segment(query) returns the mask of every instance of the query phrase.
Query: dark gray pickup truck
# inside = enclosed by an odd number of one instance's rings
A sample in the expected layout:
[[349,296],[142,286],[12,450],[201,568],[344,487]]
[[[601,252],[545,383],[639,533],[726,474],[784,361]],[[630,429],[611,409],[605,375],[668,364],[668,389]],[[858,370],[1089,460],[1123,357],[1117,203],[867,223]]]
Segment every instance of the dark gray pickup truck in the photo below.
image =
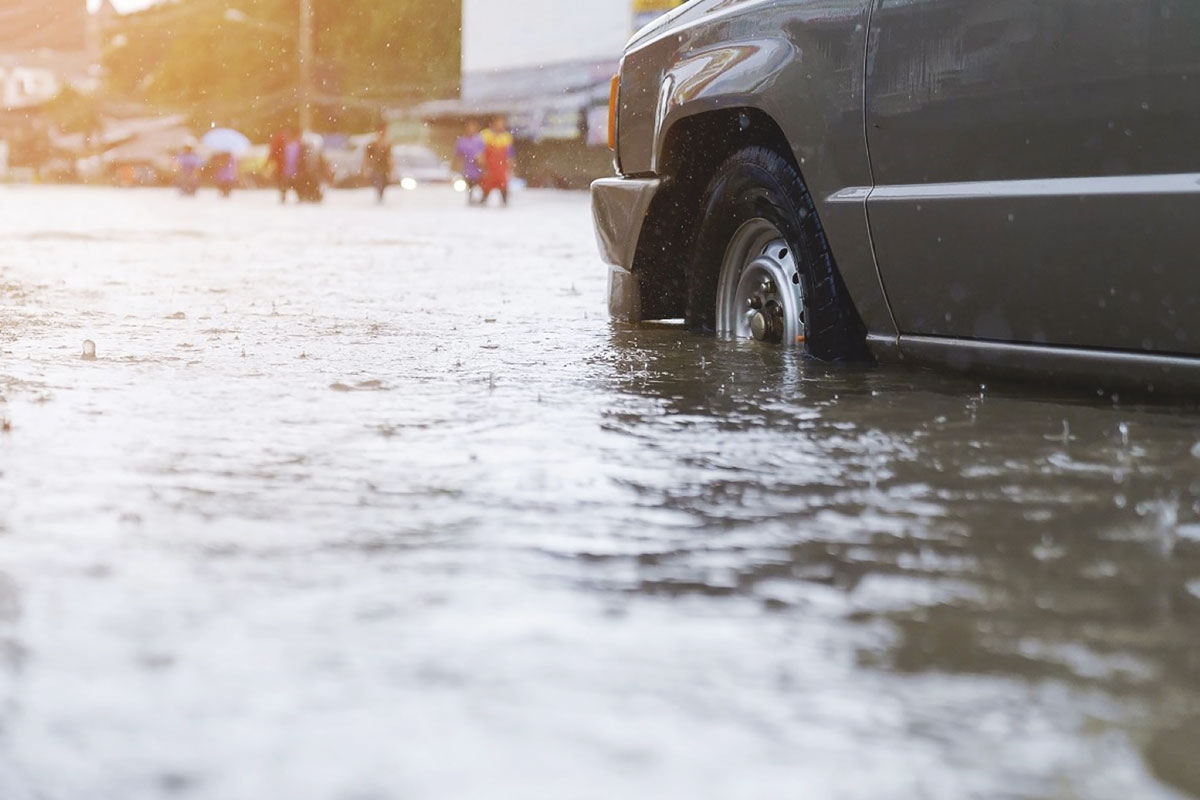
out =
[[593,184],[594,215],[602,253],[611,264],[610,311],[623,321],[682,318],[693,329],[805,348],[814,358],[899,360],[1088,381],[1200,387],[1200,1],[1177,0],[693,0],[635,36],[624,55],[614,99],[616,177]]

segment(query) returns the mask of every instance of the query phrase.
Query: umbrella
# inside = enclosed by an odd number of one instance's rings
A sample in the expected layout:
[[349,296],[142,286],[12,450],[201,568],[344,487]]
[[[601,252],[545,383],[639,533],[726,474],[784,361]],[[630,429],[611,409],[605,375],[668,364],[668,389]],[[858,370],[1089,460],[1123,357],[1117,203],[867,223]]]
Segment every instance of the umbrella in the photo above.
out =
[[211,151],[219,153],[229,153],[235,155],[243,154],[250,149],[251,143],[248,138],[236,130],[225,128],[215,128],[206,133],[201,140],[203,147]]

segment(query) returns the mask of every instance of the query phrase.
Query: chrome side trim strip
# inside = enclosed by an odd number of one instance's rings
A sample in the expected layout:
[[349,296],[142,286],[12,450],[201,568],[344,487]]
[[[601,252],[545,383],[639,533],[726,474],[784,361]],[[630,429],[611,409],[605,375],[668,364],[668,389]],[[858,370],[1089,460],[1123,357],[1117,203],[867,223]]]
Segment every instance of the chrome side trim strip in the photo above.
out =
[[832,203],[859,203],[863,202],[869,198],[872,190],[871,187],[847,187],[826,197],[826,201]]
[[898,336],[882,334],[867,334],[866,343],[868,348],[876,360],[881,363],[891,363],[900,361],[902,357],[899,348],[899,341]]
[[827,201],[837,203],[860,202],[865,194],[872,201],[900,201],[964,199],[1062,197],[1200,194],[1200,173],[1179,173],[1173,174],[1117,176],[1000,181],[989,181],[861,187],[847,187],[829,196]]

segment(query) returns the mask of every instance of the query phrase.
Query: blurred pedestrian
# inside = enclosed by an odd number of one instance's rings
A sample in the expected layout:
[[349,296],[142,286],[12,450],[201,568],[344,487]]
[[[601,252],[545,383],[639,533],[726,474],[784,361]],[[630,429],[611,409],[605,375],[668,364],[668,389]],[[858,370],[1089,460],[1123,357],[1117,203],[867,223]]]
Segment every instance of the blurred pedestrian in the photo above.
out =
[[195,150],[194,146],[190,143],[185,145],[176,156],[177,186],[185,196],[194,196],[198,189],[200,181],[200,172],[202,165],[202,160]]
[[268,163],[273,169],[281,203],[286,203],[289,190],[295,188],[297,175],[300,167],[302,148],[298,133],[291,128],[286,128],[274,135],[270,143]]
[[217,187],[222,197],[229,197],[238,182],[238,163],[236,157],[231,153],[223,153],[215,156],[215,172],[214,179]]
[[287,130],[279,130],[273,134],[270,140],[266,162],[267,171],[272,175],[281,194],[281,202],[286,201],[286,190],[282,184],[282,179],[284,159],[284,152],[287,140]]
[[293,184],[300,202],[319,203],[323,201],[323,184],[332,177],[329,165],[323,154],[323,142],[320,136],[311,133],[297,139],[298,155]]
[[489,127],[482,132],[481,136],[484,146],[484,151],[482,159],[484,173],[482,179],[481,186],[483,193],[481,204],[486,204],[493,190],[499,190],[504,206],[508,203],[509,180],[514,158],[514,140],[512,134],[507,130],[506,119],[502,116],[497,116],[492,121]]
[[465,126],[465,133],[457,139],[455,150],[456,165],[467,186],[468,204],[474,203],[475,188],[479,186],[483,178],[483,166],[481,162],[485,149],[485,145],[481,135],[478,122],[474,120],[468,120]]
[[367,144],[364,154],[363,169],[377,194],[377,203],[383,203],[386,189],[391,181],[393,166],[392,151],[386,128],[381,127],[377,133],[376,138]]

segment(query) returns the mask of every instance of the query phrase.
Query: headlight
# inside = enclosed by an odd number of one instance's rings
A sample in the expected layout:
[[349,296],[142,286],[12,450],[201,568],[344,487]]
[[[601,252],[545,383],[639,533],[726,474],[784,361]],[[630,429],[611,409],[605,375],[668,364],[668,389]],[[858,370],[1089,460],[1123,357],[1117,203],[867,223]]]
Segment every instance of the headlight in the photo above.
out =
[[417,189],[418,183],[416,179],[409,177],[405,177],[399,182],[402,189],[411,191]]
[[456,192],[465,192],[469,189],[467,182],[463,179],[459,179],[455,180],[453,185]]

